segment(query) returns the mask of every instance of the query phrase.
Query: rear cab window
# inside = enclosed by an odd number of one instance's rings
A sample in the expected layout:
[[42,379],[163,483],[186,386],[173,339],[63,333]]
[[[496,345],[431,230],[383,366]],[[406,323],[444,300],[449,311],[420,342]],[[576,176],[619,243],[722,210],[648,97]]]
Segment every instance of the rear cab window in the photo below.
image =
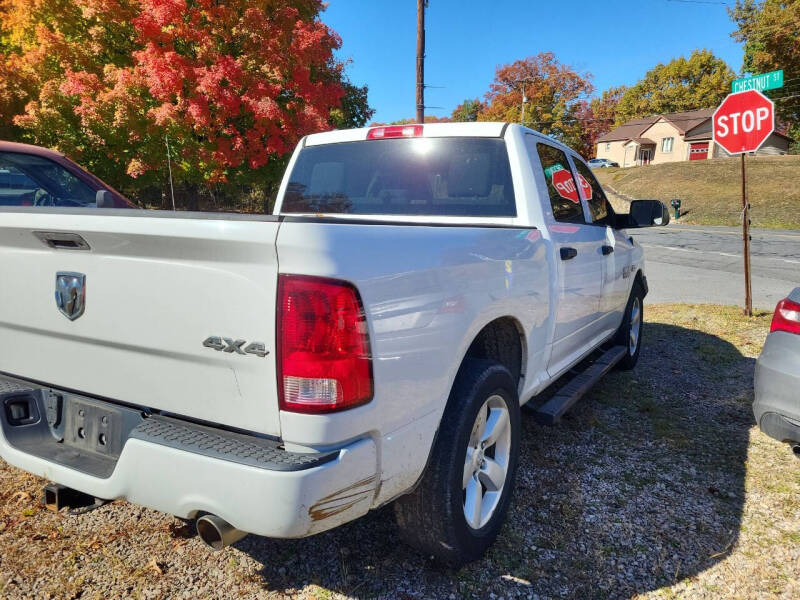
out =
[[505,140],[498,138],[460,137],[417,137],[333,143],[306,147],[301,150],[291,172],[281,207],[281,213],[330,213],[335,214],[482,217],[517,217],[517,211]]
[[575,179],[572,172],[566,155],[562,150],[544,143],[537,143],[536,148],[547,184],[548,192],[554,219],[561,222],[585,224],[584,214]]

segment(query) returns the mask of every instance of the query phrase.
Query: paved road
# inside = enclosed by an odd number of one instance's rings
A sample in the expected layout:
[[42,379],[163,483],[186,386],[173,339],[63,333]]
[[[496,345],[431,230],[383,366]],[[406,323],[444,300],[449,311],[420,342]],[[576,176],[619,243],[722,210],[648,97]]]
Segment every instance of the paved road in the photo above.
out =
[[[629,231],[644,248],[646,256],[646,269],[650,290],[648,302],[678,302],[732,304],[744,305],[744,285],[741,228],[698,226],[671,224],[669,226]],[[795,287],[800,286],[800,231],[753,229],[751,241],[754,307],[771,309]]]

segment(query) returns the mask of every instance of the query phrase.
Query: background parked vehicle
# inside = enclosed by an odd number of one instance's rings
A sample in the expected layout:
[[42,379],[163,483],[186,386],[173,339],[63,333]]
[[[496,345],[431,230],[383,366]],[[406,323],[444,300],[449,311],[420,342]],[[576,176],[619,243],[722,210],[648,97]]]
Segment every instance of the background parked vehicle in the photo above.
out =
[[619,167],[619,163],[606,159],[595,158],[588,161],[589,166],[593,169],[615,167]]
[[37,146],[4,141],[0,141],[0,206],[43,206],[66,207],[137,208],[118,192],[59,152]]
[[795,454],[800,458],[800,379],[800,287],[794,289],[788,297],[780,301],[775,310],[769,334],[766,339],[762,352],[757,361],[755,371],[755,397],[753,409],[756,421],[763,432],[777,440],[790,444]]

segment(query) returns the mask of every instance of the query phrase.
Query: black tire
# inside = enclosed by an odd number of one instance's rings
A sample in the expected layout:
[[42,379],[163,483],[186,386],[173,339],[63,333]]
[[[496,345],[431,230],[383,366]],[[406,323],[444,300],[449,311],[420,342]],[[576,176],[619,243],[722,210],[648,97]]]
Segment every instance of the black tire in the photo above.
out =
[[[493,542],[501,529],[512,498],[518,461],[521,424],[516,382],[504,366],[489,360],[467,359],[461,368],[449,398],[427,468],[416,489],[395,502],[395,515],[401,536],[408,544],[448,566],[457,567],[480,557]],[[467,451],[479,411],[492,396],[499,396],[508,408],[510,442],[505,480],[496,505],[487,522],[477,530],[470,527],[465,516],[464,503],[465,494],[463,481]]]
[[[615,336],[614,344],[625,346],[628,350],[623,359],[617,363],[616,368],[622,370],[632,370],[637,364],[642,345],[642,339],[644,320],[644,291],[641,284],[638,280],[634,282],[626,308],[623,320],[621,325]],[[638,302],[639,314],[639,328],[635,348],[632,348],[631,323],[633,314]]]

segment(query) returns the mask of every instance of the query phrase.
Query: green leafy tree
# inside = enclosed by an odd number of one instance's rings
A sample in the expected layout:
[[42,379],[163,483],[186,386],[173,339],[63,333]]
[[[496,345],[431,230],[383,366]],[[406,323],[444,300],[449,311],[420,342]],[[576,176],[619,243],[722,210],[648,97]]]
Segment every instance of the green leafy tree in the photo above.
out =
[[658,114],[716,107],[730,91],[734,73],[726,63],[708,50],[694,50],[688,59],[684,57],[675,59],[665,64],[660,63],[645,74],[644,78],[628,89],[622,94],[616,107],[616,125],[621,124],[632,119]]
[[477,121],[480,113],[486,109],[486,105],[478,99],[466,99],[454,109],[450,117],[453,122],[472,122]]
[[616,86],[603,91],[600,97],[592,99],[590,104],[594,118],[605,123],[603,124],[610,129],[616,121],[617,110],[619,102],[627,90],[627,86]]
[[359,128],[365,126],[367,122],[371,119],[376,111],[369,106],[368,99],[368,86],[356,86],[348,81],[344,81],[343,86],[345,93],[341,101],[341,106],[331,110],[331,124],[338,129]]
[[779,69],[784,69],[785,88],[766,92],[775,102],[778,119],[797,141],[796,151],[800,151],[800,100],[797,96],[800,92],[800,0],[766,0],[759,2],[752,0],[737,0],[736,4],[729,12],[738,29],[731,36],[744,45],[743,72],[757,74]]
[[613,129],[616,119],[617,104],[627,88],[624,86],[610,88],[603,91],[600,97],[594,98],[589,102],[581,100],[575,113],[575,117],[581,125],[580,143],[574,147],[587,157],[593,157],[595,154],[597,138]]
[[[444,123],[451,122],[451,117],[438,117],[434,115],[425,115],[424,119],[424,123]],[[413,124],[417,123],[416,118],[406,118],[390,122],[389,125],[404,125]],[[381,123],[374,123],[370,125],[379,126],[387,124]]]

